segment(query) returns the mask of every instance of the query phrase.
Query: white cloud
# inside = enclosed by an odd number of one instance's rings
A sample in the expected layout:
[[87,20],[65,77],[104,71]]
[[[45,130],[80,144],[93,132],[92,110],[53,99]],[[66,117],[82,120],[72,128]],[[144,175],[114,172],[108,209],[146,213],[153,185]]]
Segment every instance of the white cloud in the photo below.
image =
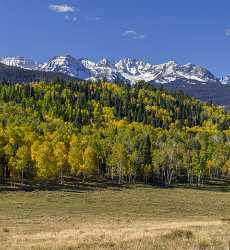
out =
[[72,6],[67,5],[69,4],[65,4],[55,5],[51,4],[50,6],[49,4],[49,10],[60,13],[62,13],[75,12],[75,8]]
[[122,35],[124,37],[131,37],[133,39],[137,40],[141,40],[145,38],[145,35],[143,34],[141,34],[133,30],[129,30],[125,31]]
[[226,36],[230,36],[230,28],[226,30],[225,33]]

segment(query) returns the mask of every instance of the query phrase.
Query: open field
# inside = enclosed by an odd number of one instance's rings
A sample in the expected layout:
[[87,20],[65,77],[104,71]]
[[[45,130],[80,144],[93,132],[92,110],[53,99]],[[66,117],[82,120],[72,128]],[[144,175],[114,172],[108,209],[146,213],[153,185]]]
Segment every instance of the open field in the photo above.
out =
[[151,249],[162,250],[197,249],[201,250],[212,249],[228,249],[227,245],[230,240],[230,195],[227,190],[217,189],[213,191],[180,188],[168,189],[155,188],[148,186],[132,186],[127,188],[110,188],[91,191],[64,190],[52,191],[40,191],[26,192],[20,191],[10,192],[4,191],[0,192],[0,249],[21,249],[47,250],[102,249]]

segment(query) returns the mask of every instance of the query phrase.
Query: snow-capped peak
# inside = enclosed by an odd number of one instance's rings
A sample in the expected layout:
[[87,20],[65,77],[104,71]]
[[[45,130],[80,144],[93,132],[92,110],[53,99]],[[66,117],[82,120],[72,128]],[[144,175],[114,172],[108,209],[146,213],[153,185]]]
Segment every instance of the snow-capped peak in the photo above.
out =
[[98,65],[96,66],[103,67],[108,67],[112,68],[115,66],[110,62],[111,61],[106,58],[104,58],[96,64]]
[[28,59],[24,57],[20,56],[15,56],[17,57],[8,57],[0,58],[0,63],[10,66],[21,67],[21,68],[30,69],[37,69],[38,67],[38,63],[32,60],[33,59]]
[[152,65],[144,62],[145,61],[139,61],[135,59],[126,58],[119,61],[115,64],[116,67],[119,72],[125,74],[127,77],[127,75],[134,76],[139,76],[147,72],[150,72],[152,68]]
[[173,61],[171,61],[164,64],[158,65],[155,68],[156,71],[161,71],[165,78],[166,77],[172,77],[176,79],[179,78],[183,78],[189,80],[193,80],[204,83],[209,82],[214,82],[218,81],[218,79],[206,69],[195,65],[190,63],[184,64],[186,65],[178,64]]
[[[37,69],[44,71],[60,72],[80,79],[97,81],[106,79],[107,81],[116,82],[128,82],[133,84],[141,80],[148,82],[153,82],[162,84],[175,82],[180,80],[192,84],[200,83],[204,84],[209,83],[220,82],[217,78],[205,68],[190,63],[184,64],[179,64],[174,61],[170,61],[160,64],[156,64],[147,63],[143,60],[138,60],[129,58],[125,58],[113,63],[106,58],[104,58],[97,63],[94,62],[86,58],[77,59],[70,55],[66,55],[64,56],[56,56],[40,66],[32,60],[26,59],[23,57],[16,57],[0,59],[0,62],[12,66],[17,66],[22,68]],[[230,83],[230,77],[224,77],[221,82],[224,84]]]
[[59,72],[70,75],[70,76],[77,77],[81,79],[85,79],[90,77],[90,73],[82,62],[73,57],[69,55],[65,55],[67,56],[57,56],[49,60],[48,63],[46,63],[42,66],[40,70],[45,71]]
[[217,78],[204,68],[194,65],[190,63],[184,65],[178,64],[174,61],[170,61],[163,64],[155,65],[147,63],[143,61],[138,61],[127,58],[119,61],[116,65],[118,70],[124,77],[128,78],[131,82],[135,82],[141,80],[150,81],[154,81],[158,83],[167,83],[175,81],[175,80],[183,78],[187,80],[193,80],[198,81],[203,83],[210,82],[216,82]]
[[86,68],[91,69],[95,67],[96,65],[96,63],[89,60],[90,59],[84,58],[80,58],[79,60]]

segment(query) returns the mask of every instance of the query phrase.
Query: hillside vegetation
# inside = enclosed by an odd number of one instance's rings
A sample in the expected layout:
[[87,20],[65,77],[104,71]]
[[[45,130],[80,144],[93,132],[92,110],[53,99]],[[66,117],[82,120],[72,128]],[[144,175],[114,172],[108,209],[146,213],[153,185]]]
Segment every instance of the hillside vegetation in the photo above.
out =
[[191,185],[199,185],[205,181],[217,178],[228,178],[230,173],[230,115],[221,108],[210,104],[202,103],[193,98],[185,96],[181,93],[170,94],[160,89],[155,89],[147,84],[138,84],[133,86],[104,83],[91,83],[76,81],[58,81],[54,84],[38,83],[10,85],[5,83],[0,86],[0,183],[4,184],[9,180],[13,181],[38,180],[44,181],[49,180],[63,182],[65,177],[75,177],[84,181],[91,177],[97,178],[102,177],[120,184],[139,181],[160,186],[167,186],[178,183],[187,183]]
[[65,80],[69,80],[73,79],[73,78],[67,75],[61,73],[53,72],[47,72],[35,70],[29,70],[17,67],[4,65],[5,64],[0,63],[0,81],[2,82],[15,83],[28,83],[34,81],[40,81],[51,82],[59,78],[60,79]]

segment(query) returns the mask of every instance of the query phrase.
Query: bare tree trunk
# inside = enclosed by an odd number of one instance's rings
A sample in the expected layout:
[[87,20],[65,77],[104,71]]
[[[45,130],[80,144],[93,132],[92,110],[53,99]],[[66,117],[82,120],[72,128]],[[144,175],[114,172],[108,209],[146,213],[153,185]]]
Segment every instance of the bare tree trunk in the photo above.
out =
[[114,178],[113,168],[113,166],[111,169],[111,176],[113,182]]
[[24,169],[22,169],[21,176],[21,183],[23,186],[24,182]]
[[82,182],[85,183],[86,176],[84,175],[83,174],[83,178]]
[[63,183],[63,168],[61,168],[60,170],[60,174],[61,186]]

